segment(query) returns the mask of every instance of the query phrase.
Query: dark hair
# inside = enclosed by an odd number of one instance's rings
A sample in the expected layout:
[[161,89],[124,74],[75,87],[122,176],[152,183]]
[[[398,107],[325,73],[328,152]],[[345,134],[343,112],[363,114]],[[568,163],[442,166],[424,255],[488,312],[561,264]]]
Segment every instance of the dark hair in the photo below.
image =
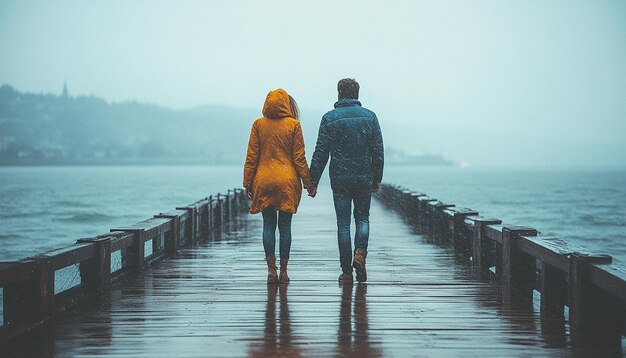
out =
[[300,118],[300,113],[299,108],[296,101],[295,100],[290,94],[289,97],[289,102],[292,115],[292,117],[299,120]]
[[360,87],[358,83],[355,79],[346,78],[340,80],[337,85],[338,95],[339,100],[344,99],[358,99],[359,95],[359,89]]

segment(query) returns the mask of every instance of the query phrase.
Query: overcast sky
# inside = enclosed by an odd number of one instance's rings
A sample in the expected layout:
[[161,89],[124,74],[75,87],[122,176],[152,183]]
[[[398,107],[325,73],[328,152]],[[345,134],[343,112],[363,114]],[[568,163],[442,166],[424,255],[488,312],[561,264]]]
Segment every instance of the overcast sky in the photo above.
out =
[[9,83],[21,91],[58,93],[66,79],[71,95],[94,94],[111,101],[138,100],[175,108],[185,108],[208,104],[221,104],[260,109],[267,90],[283,86],[304,108],[303,126],[318,126],[320,114],[333,107],[338,78],[355,77],[361,84],[362,104],[378,113],[386,144],[414,153],[432,152],[477,166],[501,165],[548,166],[609,166],[626,168],[626,1],[318,1],[168,1],[0,1],[0,83]]

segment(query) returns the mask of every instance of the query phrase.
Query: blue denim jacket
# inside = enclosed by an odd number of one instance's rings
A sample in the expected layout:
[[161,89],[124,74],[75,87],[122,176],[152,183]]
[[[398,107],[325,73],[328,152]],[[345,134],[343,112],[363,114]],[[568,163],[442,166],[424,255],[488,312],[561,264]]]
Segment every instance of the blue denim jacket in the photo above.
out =
[[316,147],[310,167],[311,179],[314,184],[318,183],[330,156],[330,180],[333,187],[339,184],[353,185],[378,183],[382,181],[384,158],[383,140],[379,123],[375,113],[365,108],[361,107],[361,103],[355,99],[343,99],[335,103],[335,109],[328,112],[322,117]]

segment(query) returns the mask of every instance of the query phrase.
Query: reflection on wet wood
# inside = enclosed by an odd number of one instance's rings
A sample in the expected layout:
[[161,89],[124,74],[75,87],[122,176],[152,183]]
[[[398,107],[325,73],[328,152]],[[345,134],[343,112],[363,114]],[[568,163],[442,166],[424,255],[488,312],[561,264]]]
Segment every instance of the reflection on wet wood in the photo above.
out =
[[503,306],[500,284],[473,280],[470,266],[458,264],[453,251],[427,243],[425,238],[417,234],[398,216],[376,202],[372,202],[370,245],[368,259],[368,283],[340,287],[335,280],[340,273],[337,250],[335,218],[329,189],[321,188],[316,200],[305,198],[298,214],[294,216],[290,276],[292,280],[288,286],[269,286],[265,284],[266,267],[263,258],[260,216],[244,216],[229,224],[225,232],[193,248],[188,248],[134,276],[124,278],[112,290],[111,299],[100,306],[83,307],[75,314],[68,314],[28,338],[3,349],[2,353],[29,356],[85,357],[101,355],[123,357],[219,356],[284,357],[332,356],[374,357],[393,356],[569,356],[600,353],[571,349],[566,324],[559,318],[541,317],[537,303],[531,306]]

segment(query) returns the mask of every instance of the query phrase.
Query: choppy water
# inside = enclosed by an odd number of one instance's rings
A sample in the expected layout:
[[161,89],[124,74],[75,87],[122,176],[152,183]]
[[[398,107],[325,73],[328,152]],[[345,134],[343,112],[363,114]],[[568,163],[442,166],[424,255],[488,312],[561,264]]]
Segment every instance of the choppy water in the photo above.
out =
[[241,169],[233,167],[133,166],[102,166],[94,167],[0,167],[0,260],[12,260],[39,253],[73,243],[78,239],[108,232],[111,228],[129,225],[148,218],[155,214],[173,209],[218,192],[225,193],[227,189],[241,186],[242,177]]
[[540,170],[496,170],[448,168],[392,168],[385,179],[413,189],[424,192],[444,202],[455,204],[459,207],[468,207],[478,211],[484,216],[498,218],[509,224],[530,226],[539,230],[542,234],[559,237],[600,253],[610,254],[622,262],[626,262],[626,171]]
[[[77,239],[107,232],[114,227],[128,225],[201,198],[240,185],[243,170],[238,167],[160,166],[106,166],[102,167],[0,167],[0,260],[14,260],[72,243]],[[388,167],[385,173],[385,181],[400,184],[412,189],[424,192],[443,201],[478,210],[482,215],[499,218],[510,224],[533,226],[545,234],[557,236],[602,253],[609,253],[621,261],[626,261],[626,171],[495,170],[451,168],[403,167]],[[329,187],[321,187],[319,195],[330,195]],[[311,198],[303,198],[303,206]],[[373,226],[377,218],[372,218]]]

